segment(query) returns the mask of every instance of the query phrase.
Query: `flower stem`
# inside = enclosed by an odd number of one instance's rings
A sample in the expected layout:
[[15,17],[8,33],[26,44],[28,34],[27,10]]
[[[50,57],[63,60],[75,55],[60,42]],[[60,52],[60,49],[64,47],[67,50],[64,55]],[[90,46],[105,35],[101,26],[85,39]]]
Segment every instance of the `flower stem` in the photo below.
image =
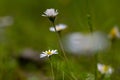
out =
[[[88,26],[91,33],[92,34],[93,33],[93,29],[91,21],[91,16],[90,11],[89,0],[87,0],[87,16]],[[94,72],[95,76],[95,80],[97,80],[97,69],[98,57],[98,53],[95,53],[95,74]]]
[[104,80],[105,74],[102,74],[99,80]]
[[93,28],[91,22],[91,17],[90,13],[87,14],[88,22],[88,26],[91,33],[93,33]]
[[64,49],[61,38],[61,36],[60,32],[57,31],[55,25],[55,24],[56,23],[52,22],[54,28],[57,35],[58,41],[62,52],[64,57],[66,60],[67,62],[67,59]]
[[95,80],[97,80],[97,69],[98,57],[98,53],[95,53]]
[[89,6],[89,1],[87,0],[87,10],[86,8],[87,12],[87,16],[88,26],[91,33],[93,33],[93,29],[91,21],[91,18]]
[[64,76],[65,78],[64,74],[64,70],[63,73],[63,80],[64,80]]
[[53,67],[50,57],[48,58],[49,60],[50,66],[51,68],[52,80],[55,80],[54,74]]

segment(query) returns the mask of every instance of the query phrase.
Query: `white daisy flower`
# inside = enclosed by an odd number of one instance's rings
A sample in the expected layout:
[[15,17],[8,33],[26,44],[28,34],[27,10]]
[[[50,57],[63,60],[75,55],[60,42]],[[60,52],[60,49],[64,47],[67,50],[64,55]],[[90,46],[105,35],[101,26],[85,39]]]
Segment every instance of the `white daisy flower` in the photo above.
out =
[[119,38],[120,38],[120,34],[118,26],[114,26],[116,27],[113,27],[108,36],[110,39]]
[[53,27],[51,27],[48,29],[52,32],[55,32],[55,29],[56,28],[56,31],[60,31],[66,29],[67,27],[67,25],[63,24],[59,24],[55,26],[55,28]]
[[49,17],[54,17],[58,15],[58,14],[57,10],[56,10],[52,8],[48,9],[47,9],[42,16]]
[[92,55],[93,53],[95,54],[96,52],[103,51],[107,49],[111,46],[110,41],[106,35],[107,34],[105,34],[102,32],[96,31],[91,34],[76,32],[68,34],[64,37],[63,36],[63,41],[64,47],[67,52],[72,54],[81,56],[82,55]]
[[97,66],[98,67],[98,71],[102,74],[112,74],[113,72],[113,71],[112,67],[102,64],[98,63]]
[[13,17],[11,16],[3,16],[5,17],[0,17],[0,27],[2,28],[7,26],[11,26],[12,25],[14,21],[13,22]]
[[48,57],[54,54],[58,54],[57,50],[50,50],[42,52],[42,54],[40,54],[40,58],[47,57]]

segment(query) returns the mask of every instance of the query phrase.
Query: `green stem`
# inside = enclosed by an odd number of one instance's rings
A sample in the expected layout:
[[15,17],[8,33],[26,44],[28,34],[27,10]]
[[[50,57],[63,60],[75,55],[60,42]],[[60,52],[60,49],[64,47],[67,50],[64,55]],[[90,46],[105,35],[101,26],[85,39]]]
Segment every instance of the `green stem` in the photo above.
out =
[[97,75],[98,77],[97,73],[97,69],[98,57],[98,53],[95,53],[95,80],[97,80]]
[[105,74],[102,74],[99,80],[104,80]]
[[58,40],[60,47],[65,59],[66,59],[67,62],[67,59],[64,49],[61,38],[61,36],[60,32],[57,31],[55,25],[55,24],[56,23],[52,22],[54,28],[57,35]]
[[64,59],[65,59],[68,70],[71,72],[71,70],[69,66],[68,59],[67,59],[65,51],[62,43],[61,36],[61,32],[56,30],[55,23],[53,21],[52,25],[53,24],[55,30],[58,40],[61,50],[63,54]]
[[[92,34],[93,33],[93,29],[91,21],[91,17],[90,10],[89,1],[87,0],[87,14],[88,26],[91,33]],[[97,80],[97,69],[98,57],[98,53],[95,53],[95,80]]]
[[64,70],[63,73],[63,80],[64,80],[64,76],[65,78],[64,74]]
[[87,7],[86,11],[87,9],[87,14],[88,26],[91,33],[93,33],[93,29],[91,21],[91,16],[89,6],[90,8],[89,3],[89,1],[87,0]]
[[52,80],[55,80],[54,74],[53,67],[50,57],[48,58],[49,60],[50,66],[51,68]]
[[93,28],[91,22],[91,17],[90,12],[87,16],[88,20],[88,26],[91,33],[93,33]]

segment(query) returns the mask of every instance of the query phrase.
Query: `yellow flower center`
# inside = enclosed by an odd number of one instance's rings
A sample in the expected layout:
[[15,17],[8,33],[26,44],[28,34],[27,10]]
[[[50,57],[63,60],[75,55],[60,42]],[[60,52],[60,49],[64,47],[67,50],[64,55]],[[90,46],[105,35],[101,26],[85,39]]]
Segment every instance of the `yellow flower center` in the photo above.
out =
[[109,67],[107,66],[103,66],[103,71],[106,72],[108,71]]
[[111,38],[115,38],[116,36],[116,29],[113,28],[110,33]]
[[47,53],[48,55],[52,54],[51,51],[48,51]]

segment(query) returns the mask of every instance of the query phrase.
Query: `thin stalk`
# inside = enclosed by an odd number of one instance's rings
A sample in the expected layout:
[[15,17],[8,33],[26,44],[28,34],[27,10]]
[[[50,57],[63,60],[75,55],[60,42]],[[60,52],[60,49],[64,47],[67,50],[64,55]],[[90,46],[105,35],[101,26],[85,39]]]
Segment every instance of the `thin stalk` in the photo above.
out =
[[66,59],[67,62],[67,59],[64,49],[61,38],[61,36],[60,32],[57,31],[55,25],[55,24],[56,23],[52,22],[54,28],[57,35],[58,40],[60,47],[65,59]]
[[98,59],[98,53],[95,53],[95,80],[99,79],[98,78],[98,71],[97,67]]
[[87,10],[86,8],[87,12],[87,17],[88,23],[88,27],[91,33],[93,33],[93,29],[91,21],[91,16],[89,6],[89,1],[87,0]]
[[68,59],[67,59],[65,51],[62,43],[61,36],[61,32],[56,30],[55,24],[56,23],[52,22],[54,28],[57,36],[60,47],[63,54],[64,59],[65,59],[68,70],[71,72],[71,70],[69,66]]
[[63,80],[64,80],[64,76],[65,78],[64,74],[64,70],[63,73]]
[[91,17],[90,13],[87,14],[88,22],[88,26],[91,33],[93,33],[93,29],[91,21]]
[[99,80],[104,80],[105,74],[102,74]]
[[[93,31],[93,29],[92,25],[91,20],[90,7],[89,9],[90,5],[89,7],[89,1],[87,0],[87,13],[88,25],[89,29],[92,35]],[[98,57],[98,53],[95,53],[95,74],[94,72],[95,76],[95,80],[97,80],[97,69]]]
[[55,80],[53,68],[53,66],[50,58],[48,58],[49,60],[50,66],[51,68],[52,80]]

